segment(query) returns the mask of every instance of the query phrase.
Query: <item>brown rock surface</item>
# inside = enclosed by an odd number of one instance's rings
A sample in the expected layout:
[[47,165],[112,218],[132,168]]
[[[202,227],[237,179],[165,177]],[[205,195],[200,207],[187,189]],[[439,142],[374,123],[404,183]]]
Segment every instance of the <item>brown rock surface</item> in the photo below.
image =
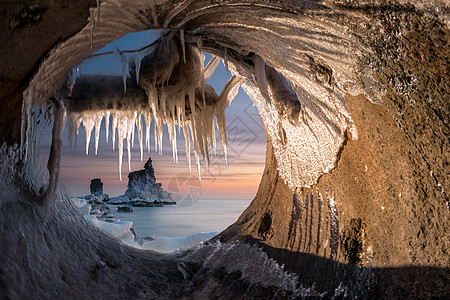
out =
[[[395,289],[401,286],[410,298],[436,280],[444,280],[434,291],[435,295],[443,295],[448,281],[449,238],[445,228],[450,227],[445,196],[435,182],[423,160],[418,158],[414,147],[383,106],[372,104],[362,96],[354,97],[348,95],[346,100],[360,134],[357,140],[347,139],[335,169],[320,178],[319,183],[308,189],[299,189],[296,196],[278,176],[270,142],[266,154],[266,167],[257,195],[252,203],[236,222],[219,236],[224,241],[243,239],[256,241],[290,270],[305,274],[305,283],[309,283],[310,277],[315,276],[318,286],[324,289],[336,288],[340,281],[328,283],[320,272],[324,269],[316,266],[323,264],[327,265],[336,262],[373,268],[378,276],[378,281],[391,280],[387,293],[398,296]],[[397,269],[406,266],[434,266],[438,268],[419,272],[413,268],[407,271],[411,275],[405,275]],[[407,292],[409,283],[402,281],[402,276],[410,276],[418,282],[415,290]],[[338,225],[332,226],[333,211],[330,207],[332,197],[336,201]],[[342,271],[345,267],[335,270],[335,278],[343,278]],[[333,249],[333,234],[338,234],[338,246]],[[311,261],[315,262],[312,266],[315,270],[304,271],[306,266],[311,266]],[[319,201],[317,191],[323,196]]]
[[0,7],[0,54],[0,110],[2,114],[0,121],[0,136],[12,143],[20,140],[20,123],[23,89],[27,87],[28,81],[39,66],[42,60],[55,45],[65,40],[77,32],[86,25],[89,14],[89,8],[96,5],[96,0],[65,1],[49,0],[51,1],[34,0],[32,1],[3,1]]

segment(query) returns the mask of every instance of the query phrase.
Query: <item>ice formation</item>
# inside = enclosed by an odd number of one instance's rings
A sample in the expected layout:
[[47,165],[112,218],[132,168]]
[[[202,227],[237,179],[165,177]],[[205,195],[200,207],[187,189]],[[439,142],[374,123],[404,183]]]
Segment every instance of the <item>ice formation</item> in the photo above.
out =
[[142,243],[141,248],[147,250],[152,250],[164,253],[168,253],[180,250],[191,248],[197,245],[201,245],[204,242],[210,239],[219,234],[219,231],[213,231],[211,232],[202,232],[183,237],[157,237],[156,239]]
[[92,215],[85,215],[84,218],[92,225],[97,228],[111,237],[119,239],[124,243],[130,246],[135,246],[134,240],[134,236],[130,229],[134,222],[128,221],[116,221],[115,223],[98,220],[96,216]]
[[[198,173],[200,179],[200,161],[204,157],[208,169],[210,153],[216,153],[216,142],[214,120],[215,116],[224,155],[227,162],[227,154],[225,110],[236,95],[241,82],[240,77],[235,75],[228,81],[220,95],[216,94],[213,88],[204,83],[211,77],[220,60],[214,56],[205,68],[204,65],[204,56],[196,45],[185,41],[183,30],[178,33],[172,31],[164,33],[158,41],[140,51],[122,52],[113,44],[113,50],[122,68],[123,95],[117,91],[117,86],[113,87],[113,81],[99,76],[82,76],[76,79],[72,92],[71,98],[66,100],[67,113],[69,120],[69,137],[72,141],[79,132],[79,128],[82,123],[86,133],[86,154],[88,154],[92,131],[95,131],[95,154],[97,154],[100,129],[103,119],[105,119],[106,137],[108,141],[110,117],[112,120],[112,146],[114,151],[117,136],[117,144],[119,160],[119,176],[122,181],[122,162],[125,142],[128,155],[128,167],[131,172],[131,147],[135,139],[134,135],[136,127],[142,161],[144,145],[150,152],[150,124],[154,121],[154,150],[162,154],[163,124],[167,125],[169,137],[171,142],[174,161],[178,163],[177,132],[183,131],[185,142],[187,159],[191,171],[190,147],[193,146]],[[146,100],[143,95],[133,91],[140,89],[139,84],[144,88]],[[130,78],[130,67],[134,65],[135,78]],[[106,95],[101,96],[97,92],[101,87]],[[115,99],[110,97],[116,90]],[[127,92],[127,80],[130,84]],[[188,78],[181,78],[189,73]]]
[[[26,108],[45,104],[45,100],[56,95],[56,89],[64,85],[64,76],[92,52],[128,33],[156,28],[165,30],[160,39],[148,48],[145,54],[140,51],[131,52],[114,50],[122,66],[122,92],[131,90],[127,71],[137,74],[132,78],[146,91],[147,105],[144,109],[120,110],[127,118],[126,124],[123,116],[115,117],[116,111],[101,107],[95,113],[100,114],[100,110],[110,113],[128,146],[128,138],[135,138],[126,129],[142,123],[142,128],[148,129],[150,120],[154,122],[155,148],[161,153],[163,124],[167,124],[173,149],[174,161],[178,160],[176,131],[183,131],[186,142],[186,153],[189,163],[192,146],[199,173],[201,157],[209,164],[209,154],[215,151],[213,120],[216,115],[222,145],[225,154],[226,144],[222,109],[227,97],[213,97],[216,101],[209,101],[208,88],[205,82],[218,61],[214,58],[209,69],[202,64],[202,50],[221,58],[230,74],[238,76],[238,81],[251,98],[261,117],[267,136],[271,140],[277,161],[277,168],[284,181],[293,189],[314,184],[323,173],[328,172],[335,166],[337,155],[347,135],[356,138],[357,134],[352,118],[345,105],[344,95],[364,93],[373,101],[379,103],[372,96],[380,97],[371,78],[360,78],[357,68],[359,59],[373,55],[369,50],[347,34],[345,27],[300,12],[293,17],[287,16],[276,9],[271,9],[270,16],[264,17],[249,14],[244,10],[238,9],[239,18],[215,25],[216,20],[210,20],[201,26],[195,20],[214,11],[222,9],[218,3],[199,10],[189,1],[181,3],[173,10],[157,17],[153,1],[135,1],[132,6],[121,0],[101,2],[101,14],[102,26],[95,26],[97,10],[93,10],[90,24],[75,36],[53,49],[31,82],[28,93],[35,99],[24,106],[24,123],[28,125]],[[145,139],[141,128],[138,135],[144,145],[150,148],[150,140],[147,129]],[[91,111],[86,110],[81,114],[87,123],[96,121]],[[119,141],[119,150],[122,154],[123,141]],[[271,68],[277,72],[275,76],[270,74]],[[265,3],[269,9],[276,4]],[[92,50],[86,47],[90,42],[93,46]],[[145,124],[139,117],[143,112]],[[23,136],[28,132],[24,125]],[[91,29],[95,35],[90,39]],[[231,96],[236,89],[230,89]],[[115,133],[110,135],[115,141]]]

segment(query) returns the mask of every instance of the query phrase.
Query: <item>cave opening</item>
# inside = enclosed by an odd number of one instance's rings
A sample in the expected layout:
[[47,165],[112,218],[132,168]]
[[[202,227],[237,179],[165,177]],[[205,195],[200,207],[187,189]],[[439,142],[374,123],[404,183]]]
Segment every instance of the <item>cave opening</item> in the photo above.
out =
[[[114,128],[114,113],[110,113],[111,106],[103,108],[109,113],[101,112],[102,119],[94,122],[88,118],[78,121],[77,128],[71,128],[69,115],[62,133],[63,144],[61,150],[60,180],[68,194],[77,206],[85,207],[86,201],[91,205],[91,210],[79,209],[85,214],[95,215],[102,221],[115,222],[120,220],[133,222],[132,230],[135,234],[135,246],[150,237],[183,237],[203,232],[208,233],[202,239],[218,234],[235,221],[254,197],[260,180],[264,164],[266,137],[259,115],[246,93],[240,88],[226,111],[228,153],[225,160],[223,151],[212,149],[220,144],[220,133],[217,127],[217,118],[213,120],[215,145],[210,150],[209,167],[201,169],[198,174],[194,171],[190,172],[187,159],[183,128],[174,123],[177,149],[173,149],[173,137],[169,134],[167,123],[163,124],[161,146],[157,147],[155,121],[144,116],[139,110],[133,125],[134,142],[126,146],[130,148],[129,170],[124,166],[121,179],[117,173],[117,150],[120,144],[118,133],[119,127]],[[142,100],[136,80],[137,76],[133,58],[127,60],[128,65],[125,69],[119,53],[134,53],[146,48],[165,33],[159,30],[149,30],[144,32],[128,34],[93,53],[72,70],[68,78],[69,91],[66,97],[69,106],[75,101],[81,101],[85,107],[77,106],[77,112],[85,110],[95,114],[87,100],[100,101],[105,98],[116,98],[118,109],[133,107],[129,102]],[[167,205],[165,209],[141,207],[143,198],[147,206],[154,205],[149,203],[163,199],[148,198],[150,187],[143,185],[145,196],[128,193],[127,185],[134,184],[127,180],[127,173],[141,169],[149,157],[152,161],[156,180],[162,183],[162,189],[168,192],[176,205]],[[202,52],[205,67],[213,60],[214,69],[210,69],[206,84],[218,94],[228,85],[231,76],[225,65],[212,55]],[[44,163],[49,154],[51,141],[50,126],[35,129],[42,138],[38,139],[41,162]],[[101,180],[103,202],[107,205],[107,210],[93,201],[89,191],[89,182],[97,178]],[[38,118],[38,123],[45,126],[53,121]],[[125,213],[123,206],[132,208],[133,213]],[[126,78],[127,91],[122,84],[123,74]],[[202,156],[200,163],[204,167],[207,158]],[[195,149],[191,143],[189,152],[194,153]],[[94,83],[88,86],[85,82],[90,80]],[[181,157],[176,159],[174,151]],[[122,199],[125,194],[129,200]],[[106,79],[107,85],[102,84]]]
[[[9,23],[9,36],[14,37],[11,49],[6,49],[8,66],[0,79],[8,84],[0,89],[12,100],[1,104],[11,116],[2,115],[2,134],[8,138],[8,146],[2,146],[0,171],[2,198],[0,229],[4,237],[1,248],[0,292],[12,298],[23,298],[31,292],[41,298],[56,298],[64,294],[77,298],[131,297],[141,298],[252,297],[389,298],[445,297],[448,268],[447,241],[443,229],[447,223],[448,202],[445,172],[448,125],[445,121],[447,64],[448,19],[442,18],[448,10],[437,0],[412,5],[402,0],[392,1],[270,1],[258,2],[242,0],[210,1],[135,1],[132,6],[122,0],[97,1],[98,8],[84,9],[74,27],[57,26],[57,37],[41,29],[65,20],[56,16],[61,12],[71,21],[75,18],[74,5],[19,10],[18,18]],[[63,145],[60,137],[64,115],[60,87],[65,85],[68,72],[93,52],[128,32],[145,30],[150,28],[171,30],[165,41],[181,46],[170,54],[191,66],[198,65],[199,59],[191,59],[196,47],[226,61],[231,74],[245,78],[241,85],[252,101],[264,126],[267,145],[265,170],[255,199],[236,222],[203,247],[169,255],[161,255],[126,247],[85,225],[68,203],[58,200],[62,193],[57,187],[60,167],[59,151]],[[140,81],[154,98],[138,102],[144,107],[154,105],[152,118],[173,123],[187,114],[196,120],[216,101],[204,101],[201,82],[198,94],[183,68],[178,68],[172,78],[166,70],[177,68],[170,64],[160,64],[142,60]],[[54,119],[47,169],[50,179],[46,178],[27,160],[34,106],[39,106]],[[211,127],[192,126],[207,142],[194,142],[192,173],[204,178],[212,132]],[[73,117],[85,103],[98,112],[120,107],[125,113],[109,121],[120,120],[120,127],[134,117],[124,102],[108,96],[109,102],[94,98],[67,111]],[[126,76],[116,76],[117,95],[143,95]],[[184,80],[185,97],[176,97],[177,108],[166,104],[177,77]],[[152,126],[158,153],[166,143],[160,139],[166,127]],[[118,47],[121,74],[130,57]],[[124,157],[132,130],[122,130]],[[85,118],[93,131],[99,118],[97,114]],[[16,115],[19,121],[21,103],[24,122],[10,122]],[[86,89],[74,84],[79,96]],[[36,32],[45,32],[42,44],[39,35],[33,36]],[[127,173],[125,161],[120,174]],[[93,132],[90,145],[96,144]],[[118,178],[117,169],[110,173]],[[22,138],[21,146],[13,146]],[[17,54],[25,49],[28,55]]]

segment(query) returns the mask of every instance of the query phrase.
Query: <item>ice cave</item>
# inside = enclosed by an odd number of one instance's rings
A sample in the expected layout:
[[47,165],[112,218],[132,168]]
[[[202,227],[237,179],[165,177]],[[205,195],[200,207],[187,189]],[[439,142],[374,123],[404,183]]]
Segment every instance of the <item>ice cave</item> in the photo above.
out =
[[[0,254],[0,299],[196,299],[449,299],[449,189],[450,5],[446,0],[413,1],[399,0],[220,0],[118,0],[34,1],[5,1],[1,4],[0,107],[0,181]],[[123,153],[135,139],[143,153],[151,147],[162,150],[163,125],[167,126],[174,160],[187,159],[190,171],[201,177],[201,170],[210,166],[209,157],[219,149],[227,162],[227,136],[225,112],[241,86],[257,109],[267,138],[265,168],[255,198],[238,220],[200,247],[168,254],[130,247],[88,225],[71,204],[60,181],[62,130],[67,122],[70,136],[76,138],[81,122],[86,129],[86,152],[91,141],[97,150],[101,123],[111,119],[113,133],[106,132],[106,139],[118,137],[118,176],[122,177]],[[111,50],[121,64],[121,76],[77,74],[77,66],[84,60],[92,58],[99,49],[129,33],[155,29],[159,38],[145,47],[131,51]],[[39,114],[52,126],[50,149],[46,166],[35,159],[36,129]],[[227,67],[228,80],[222,91],[217,92],[206,83],[220,61]],[[178,157],[177,133],[183,132],[186,157]],[[203,52],[214,57],[205,65]],[[220,145],[216,145],[215,126],[219,133]],[[154,141],[148,139],[152,122]]]

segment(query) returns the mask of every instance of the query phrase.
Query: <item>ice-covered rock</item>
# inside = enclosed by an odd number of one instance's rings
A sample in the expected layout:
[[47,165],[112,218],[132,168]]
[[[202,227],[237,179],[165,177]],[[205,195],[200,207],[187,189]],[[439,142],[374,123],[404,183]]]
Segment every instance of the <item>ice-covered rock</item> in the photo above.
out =
[[85,199],[73,197],[73,198],[70,199],[72,203],[82,216],[83,215],[89,215],[91,211],[91,205],[87,203]]
[[162,189],[162,184],[156,182],[156,178],[155,176],[151,158],[144,164],[144,169],[132,172],[129,173],[128,178],[128,187],[123,197],[127,197],[135,202],[162,202],[166,204],[175,204],[171,197],[170,193]]
[[125,195],[122,195],[120,196],[109,198],[109,204],[124,204],[129,203],[130,199],[129,197]]
[[167,253],[173,252],[179,250],[191,248],[195,246],[200,245],[204,242],[219,234],[219,231],[213,231],[211,232],[202,232],[183,237],[158,237],[153,240],[143,242],[141,248],[147,250],[152,250],[160,252]]
[[86,200],[87,199],[74,197],[70,199],[72,203],[75,207],[81,207],[86,205],[87,204]]
[[88,215],[83,217],[91,224],[95,227],[99,229],[111,237],[119,239],[126,244],[133,246],[135,247],[134,236],[130,229],[134,222],[128,221],[120,221],[116,220],[115,222],[107,222],[98,220],[96,216]]
[[98,196],[97,196],[93,194],[89,194],[91,195],[87,195],[84,197],[87,202],[87,203],[92,204],[101,204],[103,203],[103,199],[102,195]]
[[91,211],[91,206],[90,204],[86,204],[86,205],[78,207],[77,206],[77,210],[81,213],[80,214],[84,216],[86,215],[90,215]]

